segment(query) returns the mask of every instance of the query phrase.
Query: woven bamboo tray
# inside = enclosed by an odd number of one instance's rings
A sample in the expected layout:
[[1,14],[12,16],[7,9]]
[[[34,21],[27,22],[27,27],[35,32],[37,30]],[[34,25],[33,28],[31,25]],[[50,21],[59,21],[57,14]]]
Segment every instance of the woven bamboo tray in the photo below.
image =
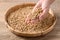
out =
[[[7,18],[10,13],[15,11],[21,7],[29,5],[34,6],[36,4],[34,3],[22,3],[24,4],[17,5],[13,7],[12,7],[6,12],[5,17],[5,22],[7,26],[8,29],[15,34],[21,36],[31,37],[35,37],[47,34],[49,32],[52,30],[56,22],[56,19],[54,22],[52,25],[53,26],[51,26],[47,29],[43,31],[36,33],[37,32],[33,33],[29,33],[21,32],[17,30],[15,30],[8,24],[7,19]],[[49,12],[52,16],[56,16],[53,14],[53,12],[50,8]]]

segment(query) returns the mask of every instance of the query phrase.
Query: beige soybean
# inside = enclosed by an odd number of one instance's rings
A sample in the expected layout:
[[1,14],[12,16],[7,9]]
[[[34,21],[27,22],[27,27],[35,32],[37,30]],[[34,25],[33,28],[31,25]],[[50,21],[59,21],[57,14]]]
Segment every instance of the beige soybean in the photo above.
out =
[[[42,21],[38,21],[38,22],[31,24],[33,23],[26,24],[25,22],[26,16],[27,18],[28,13],[31,13],[34,6],[28,6],[20,8],[19,9],[11,13],[10,14],[8,17],[8,22],[11,27],[15,30],[19,30],[21,32],[32,32],[30,33],[34,32],[38,32],[42,30],[44,30],[50,27],[53,23],[55,19],[52,15],[48,13],[49,15],[47,18]],[[41,14],[41,9],[39,9],[39,11],[34,12],[33,15],[29,16],[31,19],[35,18],[40,12]]]

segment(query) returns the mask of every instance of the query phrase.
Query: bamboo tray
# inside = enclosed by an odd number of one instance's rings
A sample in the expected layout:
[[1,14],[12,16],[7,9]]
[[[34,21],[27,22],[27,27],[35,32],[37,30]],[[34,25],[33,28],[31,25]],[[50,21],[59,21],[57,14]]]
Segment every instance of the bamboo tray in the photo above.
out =
[[[12,7],[6,12],[5,17],[5,22],[6,24],[8,29],[15,34],[21,36],[31,37],[35,37],[47,34],[49,32],[52,30],[56,22],[56,19],[54,22],[52,25],[53,26],[51,26],[47,29],[41,32],[35,33],[29,33],[19,32],[18,30],[14,30],[8,23],[7,21],[7,17],[9,14],[10,13],[15,11],[21,7],[25,5],[33,5],[34,7],[35,3],[22,3],[24,4],[17,5],[13,7]],[[53,16],[54,16],[53,12],[50,8],[49,13]]]

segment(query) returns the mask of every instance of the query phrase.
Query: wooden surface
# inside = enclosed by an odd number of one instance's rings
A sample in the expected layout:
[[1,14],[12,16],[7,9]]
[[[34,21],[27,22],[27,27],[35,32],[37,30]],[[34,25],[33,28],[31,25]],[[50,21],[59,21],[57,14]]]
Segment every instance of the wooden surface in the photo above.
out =
[[7,10],[13,6],[19,4],[26,2],[37,2],[39,0],[17,0],[19,1],[15,0],[0,0],[0,40],[60,40],[60,0],[56,0],[52,5],[51,8],[53,9],[54,13],[55,14],[57,18],[57,22],[55,26],[54,25],[54,30],[51,31],[51,32],[44,36],[40,37],[32,38],[20,37],[17,36],[9,31],[6,26],[4,20],[4,16]]

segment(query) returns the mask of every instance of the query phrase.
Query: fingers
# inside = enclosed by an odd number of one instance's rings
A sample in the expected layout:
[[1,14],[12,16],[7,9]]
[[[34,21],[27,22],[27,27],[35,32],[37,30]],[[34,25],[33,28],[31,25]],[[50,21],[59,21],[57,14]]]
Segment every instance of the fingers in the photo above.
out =
[[49,10],[50,5],[55,1],[53,0],[44,0],[42,3],[42,8],[43,12],[40,14],[39,19],[42,20],[46,18],[48,16]]
[[34,19],[30,21],[30,23],[34,23],[33,24],[39,21],[38,19]]
[[36,23],[38,21],[38,17],[37,17],[33,19],[32,20],[29,16],[31,15],[27,15],[26,20],[25,18],[25,23]]
[[[40,13],[39,18],[39,20],[42,20],[46,18],[49,11],[49,9],[50,5],[55,1],[53,0],[39,0],[37,4],[35,6],[32,11],[33,13],[36,9],[37,8],[41,8],[41,6],[43,11],[44,12]],[[32,20],[32,21],[28,18],[26,19],[27,23],[31,22],[35,22],[37,20]]]
[[25,23],[30,23],[31,20],[28,18],[26,18]]
[[44,13],[39,16],[39,20],[43,20],[47,17],[45,13]]
[[26,18],[25,21],[25,23],[30,23],[30,18],[29,17],[30,13],[29,13]]
[[39,19],[40,20],[46,19],[45,18],[49,15],[47,15],[49,12],[49,7],[47,8],[45,8],[41,14],[40,12]]
[[31,19],[33,20],[29,19],[26,19],[25,23],[28,23],[26,24],[31,23],[35,23],[39,20],[37,19]]

